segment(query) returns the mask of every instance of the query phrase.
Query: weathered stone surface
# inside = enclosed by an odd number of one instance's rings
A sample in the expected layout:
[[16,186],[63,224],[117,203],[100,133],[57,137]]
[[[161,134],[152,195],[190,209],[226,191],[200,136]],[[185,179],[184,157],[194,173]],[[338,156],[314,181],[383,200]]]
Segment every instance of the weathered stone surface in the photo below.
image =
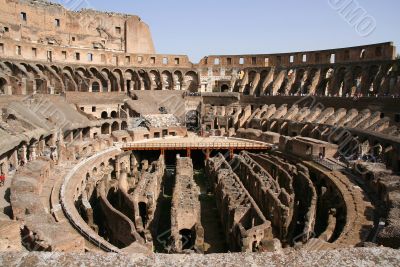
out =
[[145,266],[235,266],[239,267],[246,266],[320,266],[375,266],[394,267],[400,265],[400,255],[399,251],[385,248],[359,248],[357,249],[322,251],[317,252],[303,251],[291,251],[285,254],[281,253],[262,253],[258,254],[246,253],[237,253],[206,255],[174,255],[156,254],[152,256],[146,256],[138,254],[125,255],[111,254],[74,254],[52,253],[0,253],[0,265],[5,266],[18,266],[22,267],[35,266]]

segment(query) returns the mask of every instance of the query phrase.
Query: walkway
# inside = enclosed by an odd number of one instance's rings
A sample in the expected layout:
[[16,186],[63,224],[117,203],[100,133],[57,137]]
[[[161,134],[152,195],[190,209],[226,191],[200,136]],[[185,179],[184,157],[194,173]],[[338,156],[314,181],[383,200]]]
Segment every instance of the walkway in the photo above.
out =
[[157,139],[147,140],[139,142],[134,142],[122,144],[121,149],[126,151],[133,150],[143,150],[141,151],[150,150],[161,150],[162,153],[167,150],[184,150],[188,151],[188,156],[190,156],[190,150],[206,150],[208,151],[216,149],[221,150],[228,150],[232,153],[236,150],[264,150],[262,151],[270,150],[272,146],[266,143],[249,140],[233,138],[213,137],[207,137],[189,136],[191,137],[179,138],[175,138]]

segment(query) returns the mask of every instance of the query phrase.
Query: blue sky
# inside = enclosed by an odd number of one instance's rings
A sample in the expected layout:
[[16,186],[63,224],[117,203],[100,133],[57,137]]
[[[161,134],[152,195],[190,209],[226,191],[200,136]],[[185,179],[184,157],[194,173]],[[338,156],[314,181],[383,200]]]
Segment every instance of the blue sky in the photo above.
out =
[[[180,54],[187,54],[193,62],[197,62],[204,56],[214,54],[246,54],[288,52],[346,47],[380,42],[393,41],[396,45],[400,45],[400,0],[379,1],[375,0],[249,0],[114,0],[88,0],[93,9],[120,12],[138,15],[150,26],[157,53]],[[360,19],[364,18],[365,25],[356,22],[352,27],[332,5],[338,8],[343,7],[351,2],[349,10],[356,6],[361,7],[366,13]],[[365,35],[376,24],[375,29],[367,36],[361,36],[359,32]],[[62,3],[68,0],[57,0]]]

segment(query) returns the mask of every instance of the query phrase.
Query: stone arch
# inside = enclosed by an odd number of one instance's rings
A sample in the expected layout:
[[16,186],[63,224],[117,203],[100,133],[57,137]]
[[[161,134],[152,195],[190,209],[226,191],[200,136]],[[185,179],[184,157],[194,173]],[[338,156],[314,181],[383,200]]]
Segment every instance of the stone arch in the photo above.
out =
[[129,109],[128,105],[124,104],[126,105],[122,105],[119,110],[119,118],[126,119],[129,117]]
[[61,75],[60,73],[61,78],[63,81],[65,88],[66,91],[78,91],[78,86],[76,81],[74,78],[74,72],[71,67],[67,67],[69,66],[65,67],[61,70]]
[[329,93],[329,88],[331,84],[332,76],[333,78],[334,70],[331,68],[326,68],[322,70],[320,82],[317,84],[316,95],[321,96],[327,96]]
[[95,81],[93,81],[91,87],[91,91],[94,92],[100,92],[100,86],[99,82]]
[[152,70],[148,73],[150,81],[150,86],[151,90],[162,90],[162,86],[161,81],[160,74],[159,72],[155,70]]
[[[284,70],[279,74],[278,78],[282,75],[284,76],[280,78],[282,79],[277,91],[278,95],[285,95],[289,92],[287,92],[287,88],[289,85],[289,83],[290,75],[293,75],[294,71],[291,69],[288,71]],[[293,74],[290,74],[291,72]],[[279,81],[279,79],[276,80]]]
[[[43,93],[47,93],[47,81],[39,69],[34,65],[29,64],[25,63],[15,64],[6,61],[3,66],[8,69],[7,73],[10,78],[10,84],[13,95],[18,94],[18,95],[25,94],[29,94],[34,92],[35,90]],[[37,88],[37,80],[41,80],[43,82],[39,84],[44,86]]]
[[305,80],[301,93],[304,94],[308,95],[309,94],[314,94],[315,92],[315,88],[317,81],[318,83],[319,75],[319,69],[315,68],[312,68],[309,72],[309,73],[306,80]]
[[95,166],[92,170],[93,177],[94,176],[96,176],[98,172],[97,166],[96,168]]
[[104,110],[101,114],[101,118],[103,119],[107,119],[108,117],[108,113],[105,111]]
[[296,70],[294,75],[295,75],[294,81],[289,91],[289,94],[294,95],[299,95],[302,91],[303,84],[304,78],[306,75],[306,70],[301,68],[301,69]]
[[78,91],[87,92],[89,91],[91,80],[93,77],[93,75],[90,71],[83,67],[78,67],[75,71],[73,75],[74,78],[77,84],[78,90]]
[[378,76],[380,69],[381,68],[377,65],[371,65],[373,66],[369,66],[365,73],[363,77],[362,88],[363,86],[362,93],[365,95],[369,94],[372,95],[376,95],[378,92],[378,87],[380,80],[379,81]]
[[164,70],[161,74],[162,91],[163,90],[172,90],[173,88],[173,78],[172,73],[166,70]]
[[268,77],[269,71],[267,70],[262,70],[260,73],[260,81],[255,91],[254,90],[254,95],[258,97],[259,96],[264,95],[264,89],[265,83]]
[[351,96],[355,94],[361,94],[362,92],[362,83],[363,69],[361,66],[357,66],[353,68],[350,74],[351,76],[350,86],[347,88],[346,93],[347,94],[351,95]]
[[101,133],[106,135],[109,134],[110,134],[110,124],[108,123],[106,123],[102,125],[101,128]]
[[256,71],[252,70],[248,72],[248,79],[245,85],[244,86],[243,95],[249,95],[251,94],[251,90],[253,86],[253,83],[255,79],[256,75]]
[[174,86],[174,90],[182,90],[183,88],[183,76],[181,71],[177,70],[175,72],[174,70],[173,78]]
[[112,131],[116,131],[120,130],[119,125],[120,124],[116,121],[114,121],[111,126],[111,131],[114,132]]
[[52,83],[54,87],[54,93],[58,94],[64,92],[65,92],[65,86],[62,79],[60,75],[60,73],[57,67],[53,65],[53,66],[44,65],[44,70],[43,68],[42,72],[45,72],[49,78],[50,83]]
[[148,73],[144,70],[139,70],[138,72],[138,76],[140,80],[140,86],[141,84],[140,90],[151,90],[150,78],[149,77]]
[[126,121],[123,121],[121,124],[121,130],[127,130],[128,129],[128,125]]
[[0,76],[0,95],[5,95],[7,92],[7,87],[9,83],[7,81],[4,77]]
[[42,72],[43,66],[39,64],[36,65],[30,64],[29,63],[30,70],[32,70],[35,74],[35,79],[34,83],[36,87],[36,92],[41,93],[47,94],[51,92],[49,92],[49,87],[50,83],[47,76]]
[[108,79],[110,87],[110,91],[112,92],[116,92],[120,91],[120,84],[119,84],[117,79],[113,72],[112,72],[108,69],[107,68],[103,68],[101,72],[102,72],[103,76],[107,78],[105,79]]
[[185,74],[184,79],[184,90],[191,92],[196,92],[198,91],[199,83],[199,78],[197,74],[193,71],[189,71]]
[[82,138],[85,140],[90,138],[90,127],[85,127],[87,128],[83,128],[82,131]]
[[103,171],[105,167],[105,163],[103,162],[101,162],[100,166],[99,166],[101,171]]
[[222,84],[220,90],[222,92],[229,92],[230,88],[228,84]]
[[132,90],[140,90],[141,86],[139,77],[137,73],[131,69],[127,69],[124,74],[126,82],[125,81],[126,87],[128,92]]
[[111,118],[118,118],[118,115],[117,110],[116,112],[115,110],[111,112],[110,115]]
[[102,87],[101,92],[108,92],[109,90],[109,80],[108,80],[106,75],[105,77],[103,73],[98,71],[97,68],[91,66],[90,71],[101,83]]
[[101,72],[104,78],[108,79],[108,83],[110,86],[111,93],[112,92],[116,92],[120,91],[120,84],[119,84],[117,79],[114,75],[109,69],[105,68],[103,68]]
[[119,91],[120,91],[124,92],[125,90],[125,81],[124,76],[122,70],[117,68],[118,69],[114,69],[112,75],[113,73],[113,75],[117,80],[119,87]]
[[346,91],[345,77],[347,72],[345,67],[339,67],[335,72],[335,74],[333,86],[330,92],[333,95],[339,95]]

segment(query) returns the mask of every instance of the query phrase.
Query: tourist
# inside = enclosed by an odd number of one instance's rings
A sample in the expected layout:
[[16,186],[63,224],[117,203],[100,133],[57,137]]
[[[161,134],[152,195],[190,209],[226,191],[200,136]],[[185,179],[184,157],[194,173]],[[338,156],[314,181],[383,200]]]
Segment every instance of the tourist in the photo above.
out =
[[5,180],[6,179],[4,174],[2,173],[4,172],[1,172],[0,177],[0,187],[4,186]]

